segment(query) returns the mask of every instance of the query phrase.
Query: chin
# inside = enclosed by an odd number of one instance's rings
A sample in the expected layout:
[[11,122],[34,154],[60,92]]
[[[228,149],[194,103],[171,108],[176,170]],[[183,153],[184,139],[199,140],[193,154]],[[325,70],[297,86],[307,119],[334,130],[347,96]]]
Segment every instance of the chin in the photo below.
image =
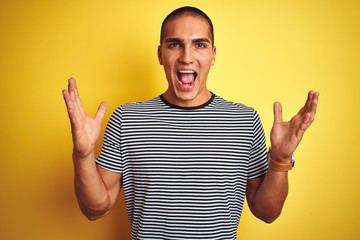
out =
[[192,92],[194,91],[188,92],[178,91],[176,95],[178,99],[178,100],[183,101],[190,101],[195,100],[198,94],[196,93],[198,92]]

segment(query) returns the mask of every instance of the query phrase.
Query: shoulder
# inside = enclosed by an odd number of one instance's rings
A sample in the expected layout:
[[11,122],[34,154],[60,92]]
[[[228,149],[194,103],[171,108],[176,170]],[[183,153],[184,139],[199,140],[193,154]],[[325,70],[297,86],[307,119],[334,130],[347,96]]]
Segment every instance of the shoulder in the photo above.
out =
[[122,115],[125,113],[137,112],[139,113],[144,111],[160,109],[162,108],[164,104],[162,102],[159,95],[149,100],[141,102],[134,102],[128,103],[121,105],[114,110],[113,114],[121,116]]
[[124,110],[136,110],[153,108],[157,108],[162,105],[162,102],[159,95],[149,100],[141,102],[137,102],[127,103],[120,106],[119,109]]
[[215,94],[214,103],[214,107],[218,108],[216,109],[221,109],[229,111],[234,111],[240,113],[252,114],[256,113],[255,109],[253,109],[253,108],[243,104],[242,103],[238,103],[227,100]]
[[141,102],[134,102],[123,104],[116,108],[112,115],[114,119],[115,118],[119,119],[122,123],[125,119],[130,120],[134,120],[139,119],[148,118],[152,116],[156,116],[160,114],[165,114],[169,111],[167,106],[164,104],[160,98],[160,96],[157,96],[149,100]]

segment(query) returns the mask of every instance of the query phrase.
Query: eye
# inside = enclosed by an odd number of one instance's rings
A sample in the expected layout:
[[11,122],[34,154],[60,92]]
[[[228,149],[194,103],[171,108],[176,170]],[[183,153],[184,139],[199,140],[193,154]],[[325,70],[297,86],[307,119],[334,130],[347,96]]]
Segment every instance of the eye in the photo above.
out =
[[178,47],[181,45],[177,43],[171,43],[168,45],[169,48],[173,48]]
[[201,48],[206,48],[206,45],[202,43],[198,43],[197,42],[196,47]]

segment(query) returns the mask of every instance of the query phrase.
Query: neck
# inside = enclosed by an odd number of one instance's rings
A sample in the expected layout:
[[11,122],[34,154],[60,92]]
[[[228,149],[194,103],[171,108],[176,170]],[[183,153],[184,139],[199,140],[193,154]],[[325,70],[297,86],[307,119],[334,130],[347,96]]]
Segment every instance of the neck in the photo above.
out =
[[202,92],[198,94],[194,97],[189,94],[173,94],[171,91],[167,90],[163,95],[166,101],[173,105],[183,107],[195,107],[200,106],[204,104],[210,100],[212,96],[212,93],[206,89]]

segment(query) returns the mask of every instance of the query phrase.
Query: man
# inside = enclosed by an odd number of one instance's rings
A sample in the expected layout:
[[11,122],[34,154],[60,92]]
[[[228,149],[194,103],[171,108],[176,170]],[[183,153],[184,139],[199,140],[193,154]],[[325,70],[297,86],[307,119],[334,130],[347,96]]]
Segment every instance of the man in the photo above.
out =
[[106,128],[102,152],[95,162],[94,147],[100,134],[102,121],[107,108],[107,103],[101,103],[94,118],[89,117],[83,109],[74,78],[70,79],[68,90],[63,90],[71,124],[74,145],[73,156],[75,172],[75,190],[81,210],[91,221],[100,218],[111,212],[123,184],[126,203],[132,231],[132,239],[236,239],[236,231],[242,210],[245,193],[251,212],[257,217],[268,223],[274,221],[279,215],[287,195],[288,185],[287,172],[292,166],[292,155],[303,135],[314,119],[319,94],[310,91],[304,107],[288,122],[282,122],[282,112],[280,103],[274,103],[274,122],[271,134],[270,166],[268,169],[267,153],[262,125],[256,111],[241,104],[231,103],[214,94],[207,89],[206,82],[209,71],[215,60],[216,51],[211,20],[197,8],[185,7],[174,11],[163,21],[158,57],[160,63],[164,68],[169,87],[165,93],[146,102],[126,104],[115,110]]

